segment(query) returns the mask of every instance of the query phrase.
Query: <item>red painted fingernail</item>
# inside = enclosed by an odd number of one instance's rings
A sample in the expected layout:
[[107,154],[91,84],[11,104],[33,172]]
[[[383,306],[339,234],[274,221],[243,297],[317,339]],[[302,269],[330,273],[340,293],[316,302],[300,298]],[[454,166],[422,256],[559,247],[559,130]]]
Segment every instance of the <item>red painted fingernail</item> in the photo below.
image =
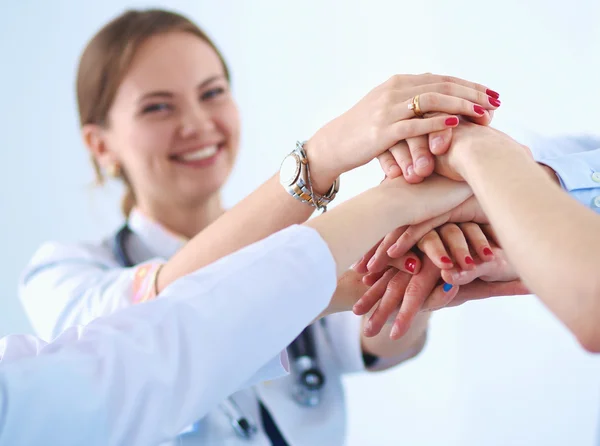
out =
[[485,113],[485,109],[482,107],[478,105],[474,105],[473,110],[474,108],[475,113],[482,115]]
[[445,124],[448,126],[454,126],[458,125],[459,121],[457,117],[450,117],[445,120]]
[[465,259],[466,264],[473,264],[475,263],[472,257],[468,256],[466,256]]
[[500,95],[496,92],[490,89],[487,89],[486,92],[487,95],[492,97],[493,98],[498,99]]
[[405,261],[405,269],[410,272],[413,274],[416,268],[416,260],[412,258],[410,258]]
[[499,107],[501,105],[501,101],[498,100],[498,99],[491,97],[489,97],[489,102],[492,106],[497,107]]
[[449,264],[453,263],[451,259],[449,257],[445,256],[441,257],[441,259],[442,263],[447,263]]
[[492,250],[489,248],[485,248],[483,251],[483,253],[487,256],[492,256],[493,254]]

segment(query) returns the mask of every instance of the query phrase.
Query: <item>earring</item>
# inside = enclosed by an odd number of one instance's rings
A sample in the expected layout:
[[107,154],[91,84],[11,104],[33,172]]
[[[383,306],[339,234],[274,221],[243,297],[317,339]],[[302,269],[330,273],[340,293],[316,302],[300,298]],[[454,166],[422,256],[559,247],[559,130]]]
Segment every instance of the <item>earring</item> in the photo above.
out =
[[121,169],[120,165],[116,162],[111,164],[106,168],[106,171],[107,175],[113,178],[117,178],[121,176]]

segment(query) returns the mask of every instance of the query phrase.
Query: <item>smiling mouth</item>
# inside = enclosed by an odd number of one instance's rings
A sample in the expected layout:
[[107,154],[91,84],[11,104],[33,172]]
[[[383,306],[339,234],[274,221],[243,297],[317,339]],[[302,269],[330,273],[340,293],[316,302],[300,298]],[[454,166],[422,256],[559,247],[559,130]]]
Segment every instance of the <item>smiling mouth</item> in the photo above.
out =
[[190,152],[185,153],[180,155],[174,155],[170,158],[177,161],[188,162],[199,161],[208,159],[216,155],[219,149],[219,145],[212,145]]

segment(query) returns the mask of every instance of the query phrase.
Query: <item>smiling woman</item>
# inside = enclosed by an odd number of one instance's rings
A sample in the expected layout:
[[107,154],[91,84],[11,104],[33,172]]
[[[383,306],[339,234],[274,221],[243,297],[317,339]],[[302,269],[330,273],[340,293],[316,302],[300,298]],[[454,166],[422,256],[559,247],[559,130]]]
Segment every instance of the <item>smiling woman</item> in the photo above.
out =
[[[197,232],[194,221],[181,227],[180,212],[173,208],[206,206],[208,219],[213,220],[223,210],[216,194],[227,179],[237,155],[240,129],[238,111],[229,89],[229,72],[221,55],[205,34],[185,18],[163,15],[163,20],[151,27],[141,26],[151,14],[141,15],[132,12],[123,16],[92,39],[82,56],[77,82],[77,90],[84,141],[92,153],[99,180],[102,180],[102,169],[118,174],[127,187],[123,210],[128,216],[134,204],[140,212],[168,227],[183,229],[182,234],[190,238]],[[124,32],[127,36],[127,45],[120,51]],[[98,66],[104,66],[104,70],[94,70]],[[103,83],[97,78],[103,74]]]

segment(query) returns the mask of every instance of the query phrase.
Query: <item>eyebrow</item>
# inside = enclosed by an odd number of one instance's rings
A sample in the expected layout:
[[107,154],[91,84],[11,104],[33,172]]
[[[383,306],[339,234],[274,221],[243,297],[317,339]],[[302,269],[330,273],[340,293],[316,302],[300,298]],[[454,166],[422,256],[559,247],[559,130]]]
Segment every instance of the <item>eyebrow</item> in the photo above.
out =
[[[144,95],[140,98],[138,102],[142,102],[150,98],[162,97],[165,98],[170,98],[174,96],[172,92],[166,91],[154,91]],[[199,90],[205,87],[215,81],[221,78],[225,78],[225,75],[216,75],[208,78],[199,84],[196,88]]]

